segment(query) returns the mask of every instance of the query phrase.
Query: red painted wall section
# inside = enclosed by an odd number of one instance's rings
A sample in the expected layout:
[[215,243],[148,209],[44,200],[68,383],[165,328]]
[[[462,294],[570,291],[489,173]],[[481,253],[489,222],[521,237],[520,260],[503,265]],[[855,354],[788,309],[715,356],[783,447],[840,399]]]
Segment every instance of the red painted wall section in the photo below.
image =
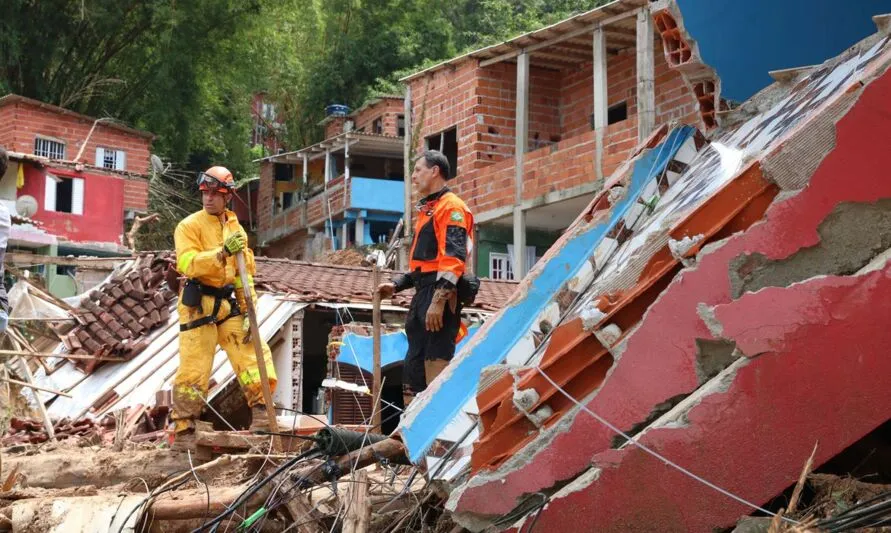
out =
[[[697,310],[701,304],[714,309],[725,339],[733,340],[752,360],[740,370],[725,392],[706,395],[688,414],[687,428],[650,430],[641,437],[642,441],[688,469],[761,505],[796,479],[816,440],[820,442],[818,465],[887,420],[891,396],[885,377],[891,370],[891,360],[886,355],[891,333],[885,325],[891,318],[891,268],[859,276],[814,277],[786,287],[767,288],[734,301],[728,273],[737,257],[756,253],[777,261],[820,243],[819,226],[841,203],[874,204],[877,200],[891,198],[891,182],[887,178],[891,155],[886,146],[891,127],[886,118],[891,111],[891,73],[886,73],[866,86],[856,103],[836,124],[836,143],[800,194],[773,205],[760,223],[700,256],[696,267],[682,271],[648,311],[602,388],[583,402],[594,412],[626,430],[646,418],[654,406],[678,394],[689,394],[699,386],[696,371],[696,339],[714,339]],[[580,412],[552,441],[509,471],[489,479],[477,478],[455,503],[456,511],[498,516],[511,510],[523,496],[573,478],[593,464],[602,469],[597,479],[578,484],[567,496],[553,499],[542,513],[536,528],[545,531],[575,530],[578,515],[585,514],[589,531],[644,531],[658,525],[660,530],[705,531],[730,525],[751,510],[685,477],[637,449],[609,450],[614,433],[586,414]],[[859,357],[850,356],[853,345]]]
[[39,207],[33,218],[42,223],[48,232],[75,242],[88,242],[121,243],[123,229],[125,180],[96,174],[82,173],[59,169],[51,169],[52,173],[60,177],[84,178],[84,204],[83,215],[50,211],[44,209],[44,198],[46,170],[28,164],[25,169],[25,183],[18,195],[33,195],[37,200]]

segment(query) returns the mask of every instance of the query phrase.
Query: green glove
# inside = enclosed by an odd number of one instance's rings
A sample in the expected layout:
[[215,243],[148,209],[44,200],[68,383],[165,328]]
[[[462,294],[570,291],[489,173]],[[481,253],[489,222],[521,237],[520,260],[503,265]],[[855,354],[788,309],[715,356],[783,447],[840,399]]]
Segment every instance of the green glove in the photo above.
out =
[[245,249],[246,245],[246,239],[244,234],[240,232],[237,232],[230,235],[224,242],[224,247],[229,255],[233,255]]
[[250,321],[249,317],[245,314],[242,324],[242,329],[244,334],[243,339],[243,344],[247,344],[252,341],[252,337],[250,329]]

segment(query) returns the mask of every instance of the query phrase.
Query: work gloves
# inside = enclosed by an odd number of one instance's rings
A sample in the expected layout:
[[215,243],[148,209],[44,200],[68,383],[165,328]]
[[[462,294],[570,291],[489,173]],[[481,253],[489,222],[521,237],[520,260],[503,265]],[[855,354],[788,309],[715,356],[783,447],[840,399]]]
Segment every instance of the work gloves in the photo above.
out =
[[224,248],[229,255],[233,255],[245,249],[246,245],[246,236],[241,232],[235,232],[228,237],[224,242]]
[[390,282],[386,282],[378,285],[377,291],[380,296],[381,300],[388,299],[394,295],[395,291],[395,284]]
[[426,330],[433,332],[437,332],[443,328],[443,316],[446,302],[448,305],[454,315],[457,309],[457,291],[455,287],[445,288],[447,287],[440,287],[435,290],[426,315]]

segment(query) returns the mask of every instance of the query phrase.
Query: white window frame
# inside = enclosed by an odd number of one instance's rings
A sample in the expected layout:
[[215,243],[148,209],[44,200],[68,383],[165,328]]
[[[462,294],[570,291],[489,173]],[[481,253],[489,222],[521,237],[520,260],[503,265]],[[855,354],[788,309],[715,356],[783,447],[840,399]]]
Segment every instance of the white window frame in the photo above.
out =
[[58,177],[47,172],[45,180],[44,210],[56,212],[57,184],[64,179],[72,180],[72,187],[71,210],[70,214],[75,215],[83,215],[84,211],[84,178],[78,178]]
[[126,153],[122,150],[103,147],[97,147],[96,152],[96,167],[112,170],[124,171],[126,168]]
[[491,279],[504,280],[513,280],[513,275],[510,257],[507,253],[489,252],[489,276]]
[[276,109],[274,104],[262,103],[261,110],[261,116],[268,121],[273,122],[276,120]]
[[[59,139],[41,135],[35,136],[34,151],[33,150],[34,155],[56,160],[65,160],[66,143]],[[53,148],[60,148],[60,150],[53,150]],[[43,146],[39,146],[42,142]]]

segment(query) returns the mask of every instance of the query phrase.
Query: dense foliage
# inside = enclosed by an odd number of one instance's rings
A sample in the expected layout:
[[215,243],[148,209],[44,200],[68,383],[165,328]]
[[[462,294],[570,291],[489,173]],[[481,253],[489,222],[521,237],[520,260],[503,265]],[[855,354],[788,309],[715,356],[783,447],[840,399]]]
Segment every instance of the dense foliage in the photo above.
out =
[[[402,93],[398,78],[424,65],[534,29],[605,2],[600,0],[298,0],[5,0],[0,10],[0,95],[11,91],[99,117],[113,117],[157,135],[153,151],[182,172],[196,170],[217,162],[228,165],[240,178],[256,173],[250,162],[259,154],[249,149],[251,94],[262,90],[277,104],[279,119],[285,122],[284,143],[293,148],[320,140],[319,122],[328,103],[344,103],[355,108],[373,94]],[[152,207],[172,218],[181,209],[191,181],[180,175],[152,185]],[[174,197],[156,197],[175,188]]]

